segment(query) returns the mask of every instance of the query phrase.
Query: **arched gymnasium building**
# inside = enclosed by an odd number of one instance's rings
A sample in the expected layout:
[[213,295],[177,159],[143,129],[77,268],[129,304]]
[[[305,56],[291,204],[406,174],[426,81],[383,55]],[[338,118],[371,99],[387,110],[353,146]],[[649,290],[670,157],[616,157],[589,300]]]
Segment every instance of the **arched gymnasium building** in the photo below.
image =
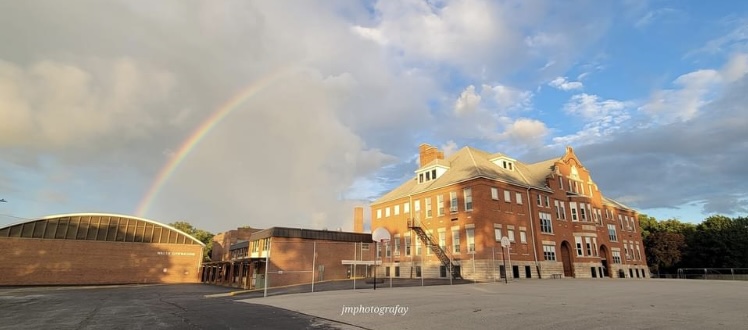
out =
[[204,243],[173,227],[150,220],[126,215],[91,213],[80,213],[50,216],[0,228],[0,263],[3,267],[0,286],[17,285],[66,285],[156,283],[191,283],[199,281],[198,274],[202,258]]

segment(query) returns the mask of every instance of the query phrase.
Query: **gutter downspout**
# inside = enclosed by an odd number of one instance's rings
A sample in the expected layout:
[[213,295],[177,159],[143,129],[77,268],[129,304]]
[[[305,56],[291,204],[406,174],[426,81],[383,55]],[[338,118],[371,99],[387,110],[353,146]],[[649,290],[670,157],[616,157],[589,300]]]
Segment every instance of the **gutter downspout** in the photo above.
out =
[[534,259],[536,268],[538,275],[538,277],[542,279],[542,277],[538,260],[537,248],[536,239],[534,228],[534,222],[532,210],[532,202],[529,191],[532,188],[528,187],[526,192],[527,196],[528,204],[528,210],[530,222],[531,232],[533,239],[533,247]]

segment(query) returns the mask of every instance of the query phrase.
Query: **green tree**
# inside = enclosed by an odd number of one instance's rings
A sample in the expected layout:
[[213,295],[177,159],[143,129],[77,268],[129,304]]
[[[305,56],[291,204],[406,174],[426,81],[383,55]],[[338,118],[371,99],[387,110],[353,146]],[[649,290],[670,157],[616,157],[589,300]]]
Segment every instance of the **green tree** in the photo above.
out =
[[214,234],[204,230],[196,228],[188,222],[184,221],[177,221],[169,224],[169,225],[186,233],[190,235],[205,244],[203,251],[203,261],[210,261],[210,254],[212,250],[212,239]]
[[649,234],[643,241],[647,258],[647,261],[653,272],[672,272],[674,267],[681,261],[682,255],[686,247],[684,234],[666,231],[656,231]]

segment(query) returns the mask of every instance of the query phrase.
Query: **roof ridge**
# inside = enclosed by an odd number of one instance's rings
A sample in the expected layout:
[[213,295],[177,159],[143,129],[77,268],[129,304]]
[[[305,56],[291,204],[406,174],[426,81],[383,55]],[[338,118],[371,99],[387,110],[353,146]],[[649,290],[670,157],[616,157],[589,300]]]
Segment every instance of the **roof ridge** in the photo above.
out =
[[474,166],[477,171],[479,175],[483,175],[480,169],[477,164],[473,155],[470,147],[467,147],[468,154],[469,154]]

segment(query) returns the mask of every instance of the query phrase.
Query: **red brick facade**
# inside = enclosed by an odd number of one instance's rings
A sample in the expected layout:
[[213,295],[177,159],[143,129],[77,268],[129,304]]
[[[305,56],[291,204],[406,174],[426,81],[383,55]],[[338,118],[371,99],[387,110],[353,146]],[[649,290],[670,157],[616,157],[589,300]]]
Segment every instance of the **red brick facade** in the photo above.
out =
[[[393,236],[390,265],[407,268],[421,267],[425,277],[445,276],[438,259],[408,226],[408,220],[418,220],[421,227],[431,233],[438,246],[441,239],[465,278],[480,280],[489,280],[496,277],[503,262],[502,247],[496,235],[510,236],[511,246],[508,257],[513,267],[508,269],[509,277],[637,277],[648,277],[645,256],[636,212],[604,197],[569,147],[563,157],[534,166],[538,168],[547,167],[547,173],[537,177],[539,184],[531,185],[505,179],[498,168],[496,178],[489,178],[484,167],[482,176],[452,179],[457,182],[419,191],[416,183],[414,188],[395,191],[393,199],[386,200],[391,194],[372,204],[372,228],[385,227]],[[525,176],[537,174],[523,164],[516,163],[505,168]],[[454,249],[453,232],[459,236],[459,249]],[[468,194],[472,200],[472,209],[468,210],[466,200]],[[454,212],[450,193],[457,198]],[[609,235],[609,226],[615,229],[615,235]],[[411,245],[410,255],[406,250],[407,243]],[[480,157],[474,151],[471,157]],[[421,252],[416,251],[419,244]]]
[[198,283],[203,250],[203,245],[177,229],[148,220],[133,217],[104,214],[73,214],[45,218],[0,228],[0,263],[5,267],[0,278],[0,285],[74,285],[152,283]]

